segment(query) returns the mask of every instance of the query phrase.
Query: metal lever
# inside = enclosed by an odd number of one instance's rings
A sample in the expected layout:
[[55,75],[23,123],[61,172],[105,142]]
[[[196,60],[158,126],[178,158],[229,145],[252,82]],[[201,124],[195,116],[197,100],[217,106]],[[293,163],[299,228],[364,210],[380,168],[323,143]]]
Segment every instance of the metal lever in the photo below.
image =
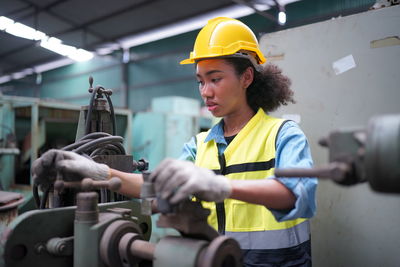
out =
[[108,189],[112,191],[117,191],[121,186],[121,182],[120,178],[116,177],[114,177],[106,181],[96,181],[90,178],[85,178],[81,181],[77,182],[68,182],[60,180],[57,180],[54,184],[54,188],[59,191],[61,191],[65,188],[73,188],[80,189],[83,191],[91,191],[99,189]]
[[348,177],[350,172],[351,172],[351,168],[349,164],[338,162],[333,162],[324,166],[313,168],[301,168],[279,169],[275,169],[274,173],[276,177],[316,177],[334,180],[339,183],[343,181]]

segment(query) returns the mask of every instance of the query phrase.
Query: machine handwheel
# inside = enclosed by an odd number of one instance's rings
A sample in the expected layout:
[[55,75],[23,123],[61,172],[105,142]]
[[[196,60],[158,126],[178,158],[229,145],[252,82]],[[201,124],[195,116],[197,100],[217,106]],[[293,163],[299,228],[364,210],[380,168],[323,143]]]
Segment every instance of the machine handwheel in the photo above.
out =
[[242,266],[242,252],[239,245],[236,240],[225,236],[220,236],[215,238],[199,257],[197,266],[202,267],[237,267]]
[[108,226],[101,238],[100,247],[100,253],[101,259],[108,265],[106,266],[111,266],[116,267],[123,266],[120,256],[119,251],[119,243],[121,239],[125,234],[130,233],[140,234],[138,235],[142,236],[141,231],[137,224],[131,221],[121,220],[117,220]]

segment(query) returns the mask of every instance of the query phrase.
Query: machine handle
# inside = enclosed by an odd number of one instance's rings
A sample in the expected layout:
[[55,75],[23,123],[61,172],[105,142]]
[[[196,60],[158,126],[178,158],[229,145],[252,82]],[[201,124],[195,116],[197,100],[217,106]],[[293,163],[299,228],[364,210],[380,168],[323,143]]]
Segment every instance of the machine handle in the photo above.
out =
[[112,177],[111,179],[104,181],[97,181],[90,178],[85,178],[81,181],[75,182],[68,182],[61,180],[57,180],[54,184],[54,188],[59,191],[63,190],[65,188],[73,188],[80,189],[83,191],[91,191],[104,188],[113,191],[117,191],[121,186],[121,182],[120,178],[116,177]]

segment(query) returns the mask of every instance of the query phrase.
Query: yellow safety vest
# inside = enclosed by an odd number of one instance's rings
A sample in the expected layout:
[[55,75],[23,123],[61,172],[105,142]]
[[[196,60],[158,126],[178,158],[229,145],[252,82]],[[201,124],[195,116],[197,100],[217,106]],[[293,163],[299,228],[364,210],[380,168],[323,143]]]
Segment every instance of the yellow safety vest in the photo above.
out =
[[[251,180],[264,179],[273,175],[275,163],[275,148],[276,137],[284,120],[271,117],[265,114],[261,108],[237,135],[227,147],[223,154],[219,156],[217,146],[214,140],[204,142],[210,131],[197,134],[197,150],[195,164],[201,167],[208,168],[233,180]],[[309,239],[309,227],[307,219],[297,219],[278,223],[271,212],[263,206],[232,199],[225,199],[223,205],[225,216],[221,219],[225,225],[224,233],[238,239],[243,249],[271,249],[295,246]],[[215,202],[203,202],[203,206],[211,210],[208,220],[210,226],[219,229]],[[246,240],[250,235],[253,241]]]

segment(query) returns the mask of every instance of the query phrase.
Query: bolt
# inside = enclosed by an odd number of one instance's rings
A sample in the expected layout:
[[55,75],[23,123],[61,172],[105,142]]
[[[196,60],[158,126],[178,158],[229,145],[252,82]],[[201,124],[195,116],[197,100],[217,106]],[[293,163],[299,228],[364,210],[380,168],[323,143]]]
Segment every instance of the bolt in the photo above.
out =
[[58,249],[60,253],[64,252],[66,248],[65,244],[61,244],[59,247],[59,249]]
[[34,250],[36,254],[41,254],[45,252],[46,250],[46,248],[44,244],[40,243],[36,245],[35,246]]

